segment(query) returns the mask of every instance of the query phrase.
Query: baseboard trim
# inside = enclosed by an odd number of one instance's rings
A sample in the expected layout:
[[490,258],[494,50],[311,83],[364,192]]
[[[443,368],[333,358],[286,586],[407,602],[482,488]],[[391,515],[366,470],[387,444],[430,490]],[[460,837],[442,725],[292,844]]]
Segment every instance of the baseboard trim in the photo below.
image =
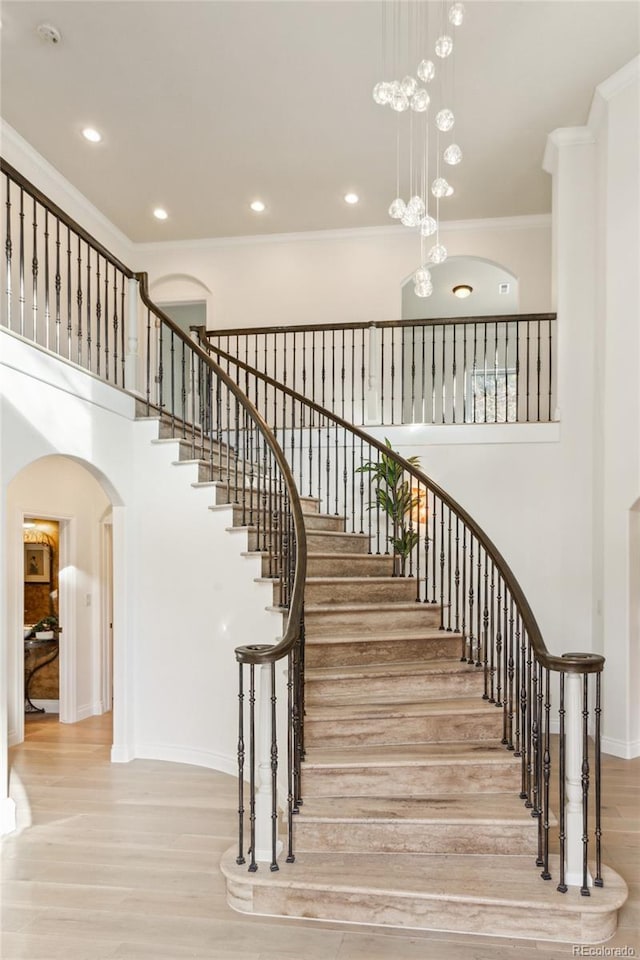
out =
[[7,797],[0,800],[0,835],[4,835],[12,833],[16,830],[16,805],[14,799]]
[[603,737],[601,743],[602,752],[627,760],[635,759],[640,756],[640,740],[630,741],[625,741],[613,738]]
[[12,747],[17,745],[22,741],[18,739],[18,734],[16,730],[9,730],[7,736],[7,743],[8,747]]
[[77,709],[76,716],[74,722],[78,722],[89,718],[90,717],[95,715],[95,711],[92,704],[85,704]]
[[134,759],[135,755],[132,749],[127,745],[112,745],[111,750],[110,759],[112,763],[127,763]]
[[214,752],[173,745],[148,744],[136,744],[133,749],[134,757],[140,759],[153,759],[205,767],[237,777],[237,758],[218,754]]
[[44,709],[46,713],[59,714],[60,711],[59,706],[59,699],[52,700],[48,699],[34,699],[31,701],[33,705],[39,708]]

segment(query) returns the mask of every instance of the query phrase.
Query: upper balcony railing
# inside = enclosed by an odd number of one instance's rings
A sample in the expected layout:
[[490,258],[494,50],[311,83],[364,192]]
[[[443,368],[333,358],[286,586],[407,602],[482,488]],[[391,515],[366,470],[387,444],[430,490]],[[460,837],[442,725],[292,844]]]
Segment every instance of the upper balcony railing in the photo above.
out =
[[209,343],[307,397],[312,401],[355,424],[449,424],[549,422],[555,419],[555,314],[524,315],[387,322],[241,328],[206,331]]

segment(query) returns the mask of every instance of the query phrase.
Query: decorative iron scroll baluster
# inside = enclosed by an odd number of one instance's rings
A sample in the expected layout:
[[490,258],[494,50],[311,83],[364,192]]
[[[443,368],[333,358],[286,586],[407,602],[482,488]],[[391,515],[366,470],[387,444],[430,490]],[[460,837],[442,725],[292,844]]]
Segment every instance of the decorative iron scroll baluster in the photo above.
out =
[[277,859],[277,832],[278,826],[277,793],[278,750],[277,739],[277,722],[276,711],[277,703],[276,694],[275,665],[273,661],[269,667],[270,671],[271,691],[271,744],[270,753],[272,806],[271,813],[271,838],[272,860],[270,866],[271,872],[279,870]]
[[595,703],[595,729],[594,733],[595,743],[595,830],[596,852],[596,876],[594,880],[594,885],[600,887],[604,885],[602,874],[601,845],[602,832],[601,823],[601,698],[601,674],[597,673],[595,679],[596,686]]
[[77,311],[77,361],[78,365],[82,365],[83,331],[82,325],[83,309],[83,292],[81,283],[82,273],[82,266],[81,243],[80,236],[77,239],[77,275],[76,279],[77,283],[76,297]]
[[67,227],[67,274],[66,279],[67,301],[67,357],[70,361],[72,354],[72,275],[71,264],[72,260],[71,237],[71,232],[70,227]]
[[6,263],[6,288],[7,310],[7,326],[12,330],[12,258],[13,248],[11,226],[11,215],[12,211],[11,200],[11,180],[6,176],[6,199],[5,203],[6,211],[5,255]]
[[25,336],[25,277],[24,272],[25,268],[24,259],[25,255],[24,242],[24,191],[21,187],[20,192],[19,225],[19,292],[20,326],[20,335]]
[[45,272],[44,282],[45,294],[45,306],[44,310],[45,330],[45,347],[50,350],[50,273],[49,250],[49,241],[50,237],[49,230],[49,211],[45,208],[44,252]]
[[238,719],[238,739],[237,748],[238,770],[238,854],[235,861],[239,865],[245,864],[244,849],[244,815],[245,811],[244,804],[244,767],[245,755],[244,732],[244,695],[243,682],[244,666],[241,662],[239,666]]
[[258,868],[256,860],[256,780],[255,776],[256,770],[255,717],[255,666],[252,662],[249,666],[250,683],[249,690],[249,750],[250,782],[249,786],[250,854],[251,859],[248,870],[255,873]]
[[110,322],[109,311],[109,262],[105,260],[104,287],[104,340],[105,356],[104,363],[105,379],[109,381],[109,356],[110,352],[109,335]]
[[559,672],[559,749],[558,753],[559,759],[559,800],[558,804],[559,844],[559,882],[556,890],[562,893],[566,893],[568,888],[565,881],[566,861],[566,744],[565,721],[566,712],[565,707],[565,672]]
[[34,198],[33,203],[33,221],[32,226],[33,230],[32,247],[32,338],[34,342],[38,342],[38,272],[39,268],[38,257],[38,234],[37,211],[36,202]]
[[549,818],[551,761],[550,746],[550,670],[544,670],[544,680],[543,753],[543,787],[542,820],[543,837],[542,862],[543,870],[541,875],[544,880],[552,879],[549,870]]
[[581,775],[582,797],[582,847],[583,851],[582,866],[582,884],[580,892],[582,896],[591,896],[588,884],[588,845],[589,841],[588,826],[588,802],[590,779],[588,731],[589,711],[588,701],[589,699],[588,676],[586,673],[583,678],[582,731],[582,758]]

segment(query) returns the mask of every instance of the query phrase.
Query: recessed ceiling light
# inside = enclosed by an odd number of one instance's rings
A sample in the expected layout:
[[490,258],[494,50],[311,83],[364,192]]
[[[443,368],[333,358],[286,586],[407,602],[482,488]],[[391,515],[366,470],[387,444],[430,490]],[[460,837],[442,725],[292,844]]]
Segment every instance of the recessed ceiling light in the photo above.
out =
[[351,192],[344,195],[344,201],[348,204],[353,205],[359,203],[359,196],[352,192]]
[[82,134],[85,139],[93,143],[99,143],[102,139],[102,135],[96,129],[89,127],[83,128]]
[[466,284],[461,284],[453,287],[452,291],[455,296],[461,299],[464,299],[470,296],[473,291],[473,289],[470,285]]
[[250,209],[256,213],[260,213],[265,211],[266,207],[264,202],[260,200],[255,200],[250,203]]
[[164,220],[168,219],[168,214],[166,210],[162,208],[156,208],[153,212],[154,217],[159,220]]

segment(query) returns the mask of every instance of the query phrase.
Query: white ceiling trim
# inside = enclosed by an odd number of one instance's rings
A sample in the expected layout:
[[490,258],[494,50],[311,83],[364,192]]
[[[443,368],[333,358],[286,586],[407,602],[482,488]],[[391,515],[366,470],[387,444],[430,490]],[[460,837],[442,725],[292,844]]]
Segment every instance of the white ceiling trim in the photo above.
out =
[[[134,244],[135,251],[141,253],[155,253],[163,251],[193,249],[198,250],[225,247],[279,243],[308,242],[331,240],[343,241],[371,237],[393,236],[397,237],[410,235],[400,226],[390,225],[384,226],[284,233],[173,241],[158,241]],[[465,231],[547,229],[551,224],[551,213],[498,218],[482,218],[474,220],[443,221],[440,228],[443,233]]]

